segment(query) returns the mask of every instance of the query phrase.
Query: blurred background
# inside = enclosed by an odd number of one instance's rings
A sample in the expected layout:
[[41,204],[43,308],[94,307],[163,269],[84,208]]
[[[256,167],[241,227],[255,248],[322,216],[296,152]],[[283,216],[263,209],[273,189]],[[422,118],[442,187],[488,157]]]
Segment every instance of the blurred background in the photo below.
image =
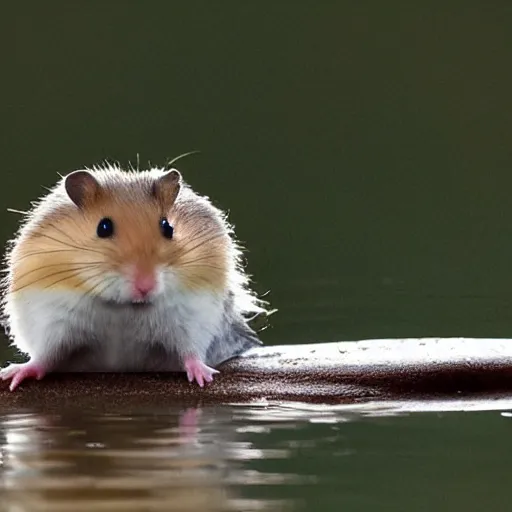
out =
[[167,159],[192,150],[202,151],[175,164],[192,186],[227,211],[247,252],[248,271],[254,276],[256,290],[278,308],[262,338],[268,344],[398,337],[434,336],[509,337],[512,333],[510,260],[512,256],[510,188],[512,184],[511,111],[512,3],[503,1],[444,2],[433,9],[429,2],[239,1],[53,1],[21,1],[4,7],[5,37],[2,86],[3,164],[0,191],[0,235],[4,243],[14,232],[19,218],[5,208],[24,209],[62,174],[109,159],[125,164],[163,165]]

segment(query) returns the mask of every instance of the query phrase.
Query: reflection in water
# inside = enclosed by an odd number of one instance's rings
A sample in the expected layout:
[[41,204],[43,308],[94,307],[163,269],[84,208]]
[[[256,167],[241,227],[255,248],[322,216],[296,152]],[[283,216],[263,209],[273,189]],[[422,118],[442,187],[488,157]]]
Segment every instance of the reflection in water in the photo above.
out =
[[[337,444],[330,456],[351,455],[352,451],[339,443],[340,437],[336,424],[349,422],[361,418],[361,411],[371,415],[372,407],[326,407],[302,404],[272,405],[264,403],[224,407],[175,409],[127,414],[86,415],[71,411],[58,414],[35,412],[0,415],[2,502],[9,512],[66,511],[110,510],[245,510],[283,510],[299,504],[299,500],[286,489],[306,484],[314,484],[317,480],[306,467],[280,466],[279,461],[288,461],[293,454],[308,448],[318,450],[325,444]],[[333,426],[326,435],[309,439],[300,434],[304,425],[319,423]],[[278,437],[276,442],[269,442],[268,434]],[[280,490],[275,493],[269,492],[269,485]]]
[[260,449],[244,438],[244,429],[237,428],[237,421],[231,409],[190,409],[154,414],[85,416],[71,413],[52,415],[37,413],[11,414],[0,417],[2,504],[8,504],[8,511],[67,511],[100,510],[282,510],[287,501],[246,497],[238,491],[239,487],[282,484],[293,480],[292,476],[268,473],[248,467],[253,460],[286,458],[288,454],[286,449]]
[[[413,510],[420,489],[430,504],[425,510],[445,510],[441,504],[471,503],[466,486],[500,489],[502,485],[491,470],[488,477],[477,468],[493,466],[501,472],[507,464],[502,458],[510,415],[496,412],[512,406],[510,398],[488,403],[496,411],[467,413],[447,412],[455,407],[460,411],[476,408],[475,404],[432,402],[431,412],[418,414],[419,404],[379,404],[326,406],[307,404],[271,404],[263,402],[249,405],[132,410],[121,414],[84,412],[72,407],[52,414],[35,410],[0,414],[0,510],[8,512],[30,512],[178,510],[182,511],[343,510]],[[489,435],[489,444],[480,448],[479,444],[482,420]],[[460,473],[464,487],[453,486],[453,472]],[[430,492],[421,484],[428,477]]]

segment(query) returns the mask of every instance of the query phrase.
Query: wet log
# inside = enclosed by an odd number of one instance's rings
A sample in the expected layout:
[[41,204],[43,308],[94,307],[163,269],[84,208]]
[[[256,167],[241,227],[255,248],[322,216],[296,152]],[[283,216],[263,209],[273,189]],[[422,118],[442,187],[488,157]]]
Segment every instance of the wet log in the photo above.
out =
[[348,342],[259,347],[221,365],[214,381],[203,388],[187,381],[184,373],[70,373],[50,374],[40,381],[27,380],[13,392],[9,391],[6,383],[0,384],[0,409],[17,409],[36,406],[47,409],[69,405],[107,410],[123,408],[130,405],[167,406],[178,403],[201,404],[245,403],[270,401],[339,405],[393,402],[397,404],[409,404],[409,408],[429,409],[429,404],[441,403],[450,408],[450,404],[481,404],[481,408],[492,408],[493,401],[500,408],[512,406],[512,339],[436,338],[418,339],[391,339]]

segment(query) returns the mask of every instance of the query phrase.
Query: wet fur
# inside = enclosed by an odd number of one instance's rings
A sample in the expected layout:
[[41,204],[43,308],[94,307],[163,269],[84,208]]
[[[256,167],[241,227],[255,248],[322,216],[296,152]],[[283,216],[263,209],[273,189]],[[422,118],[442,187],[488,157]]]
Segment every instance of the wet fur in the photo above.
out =
[[[264,304],[256,299],[240,266],[240,249],[222,212],[183,183],[175,202],[166,205],[152,195],[152,187],[164,170],[124,172],[115,167],[91,169],[101,186],[102,194],[83,209],[77,208],[66,193],[63,180],[29,212],[7,252],[7,276],[4,282],[3,318],[6,329],[17,347],[32,358],[42,362],[52,371],[145,371],[182,369],[182,359],[190,354],[199,356],[206,364],[214,366],[261,342],[246,321],[246,316],[265,313]],[[129,263],[149,268],[156,265],[163,267],[160,293],[151,304],[135,305],[125,302],[126,288],[114,277]],[[99,219],[110,216],[118,228],[115,241],[96,238],[96,229]],[[172,240],[165,240],[159,231],[158,220],[166,215],[176,231]]]

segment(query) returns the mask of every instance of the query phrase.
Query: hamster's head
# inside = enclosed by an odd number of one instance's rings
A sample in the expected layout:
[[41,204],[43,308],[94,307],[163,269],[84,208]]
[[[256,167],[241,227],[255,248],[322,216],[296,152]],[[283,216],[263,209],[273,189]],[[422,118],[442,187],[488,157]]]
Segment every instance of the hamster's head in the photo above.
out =
[[51,193],[46,200],[46,213],[42,221],[34,213],[34,224],[26,235],[14,261],[25,262],[14,270],[14,289],[32,285],[52,289],[59,288],[74,289],[82,294],[121,304],[153,303],[163,297],[170,301],[185,292],[198,291],[222,292],[228,280],[231,239],[221,214],[207,199],[197,195],[184,184],[180,173],[176,169],[127,172],[111,168],[90,171],[86,170],[75,171],[63,178],[59,188],[64,207],[51,206]]

